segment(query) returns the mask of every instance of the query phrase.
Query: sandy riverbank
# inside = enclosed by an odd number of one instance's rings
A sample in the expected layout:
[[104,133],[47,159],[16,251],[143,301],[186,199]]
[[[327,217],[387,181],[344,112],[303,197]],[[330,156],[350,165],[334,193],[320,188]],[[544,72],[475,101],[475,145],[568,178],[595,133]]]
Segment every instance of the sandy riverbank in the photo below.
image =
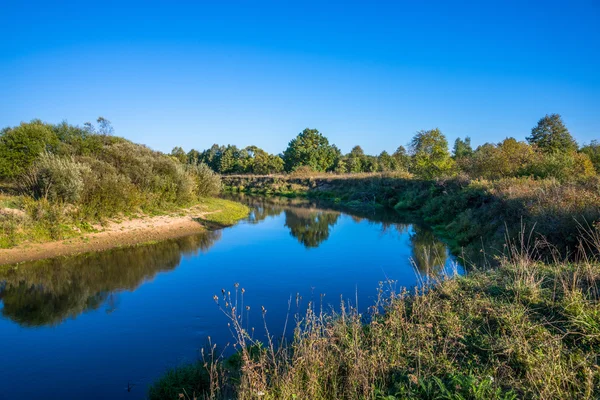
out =
[[174,216],[170,215],[138,218],[120,222],[112,222],[100,228],[98,232],[83,234],[78,237],[65,240],[41,243],[24,243],[9,249],[0,249],[0,265],[17,263],[95,251],[101,251],[113,248],[134,245],[153,241],[169,239],[198,233],[206,229],[201,221],[205,216],[212,213],[198,211],[192,208],[185,216]]

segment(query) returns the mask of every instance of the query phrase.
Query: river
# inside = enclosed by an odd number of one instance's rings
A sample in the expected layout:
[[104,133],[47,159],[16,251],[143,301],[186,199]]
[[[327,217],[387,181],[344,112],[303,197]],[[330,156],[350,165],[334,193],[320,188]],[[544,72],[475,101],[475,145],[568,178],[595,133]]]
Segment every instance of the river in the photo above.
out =
[[356,214],[326,208],[304,200],[240,196],[236,200],[247,203],[252,209],[250,216],[233,227],[153,244],[0,268],[0,353],[2,357],[0,380],[0,399],[33,398],[56,399],[144,399],[149,385],[170,367],[196,360],[209,338],[227,353],[232,339],[225,317],[213,300],[214,294],[244,288],[244,303],[250,306],[248,323],[262,332],[262,305],[267,310],[266,319],[271,333],[282,333],[291,298],[305,304],[312,300],[337,310],[342,299],[365,311],[374,301],[381,281],[385,286],[414,287],[423,277],[463,271],[443,243],[429,229],[401,218],[393,213]]

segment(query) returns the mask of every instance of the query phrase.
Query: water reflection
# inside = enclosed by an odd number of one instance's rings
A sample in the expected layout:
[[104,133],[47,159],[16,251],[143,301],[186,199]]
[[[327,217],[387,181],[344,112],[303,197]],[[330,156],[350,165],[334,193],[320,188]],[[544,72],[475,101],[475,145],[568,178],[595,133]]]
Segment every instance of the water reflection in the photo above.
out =
[[[154,277],[157,273],[172,270],[179,265],[183,256],[205,251],[221,238],[221,231],[209,231],[201,234],[160,242],[155,244],[23,264],[16,267],[0,269],[0,300],[3,305],[1,312],[3,316],[25,327],[33,327],[57,325],[69,318],[74,318],[85,312],[102,308],[109,314],[119,307],[119,292],[125,290],[134,291],[141,283]],[[253,210],[246,223],[257,224],[268,218],[283,215],[283,225],[300,244],[307,248],[316,248],[329,239],[332,231],[342,216],[341,212],[323,207],[302,199],[272,198],[253,196],[236,196],[236,200],[246,203]],[[366,222],[378,226],[382,236],[396,231],[399,238],[409,238],[408,243],[398,245],[399,250],[409,244],[414,264],[421,275],[428,276],[438,274],[446,268],[449,256],[445,244],[437,238],[431,230],[402,222],[396,213],[378,213],[374,214],[353,214],[350,219],[357,224]]]
[[290,234],[294,237],[307,248],[317,247],[323,242],[328,239],[330,230],[336,223],[340,215],[340,212],[330,212],[305,209],[298,209],[294,210],[285,210],[285,226],[290,229]]
[[32,327],[59,324],[67,318],[73,318],[84,312],[98,309],[103,305],[107,305],[106,312],[112,312],[118,305],[117,292],[123,290],[134,290],[143,282],[154,277],[157,273],[174,269],[180,263],[182,256],[196,254],[200,251],[207,251],[221,236],[221,231],[208,231],[201,234],[165,241],[150,245],[146,245],[72,257],[38,261],[0,270],[0,299],[3,304],[2,315],[23,326]]
[[419,273],[424,276],[434,276],[440,274],[446,267],[448,259],[448,253],[445,244],[435,236],[432,230],[421,227],[415,225],[411,234],[410,239],[412,251],[412,258]]

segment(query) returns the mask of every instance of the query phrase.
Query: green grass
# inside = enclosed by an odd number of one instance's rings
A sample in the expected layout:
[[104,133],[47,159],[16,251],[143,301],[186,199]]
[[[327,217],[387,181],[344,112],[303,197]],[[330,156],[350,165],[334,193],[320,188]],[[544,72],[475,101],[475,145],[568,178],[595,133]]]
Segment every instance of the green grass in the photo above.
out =
[[[513,249],[512,256],[500,260],[500,267],[452,279],[439,276],[435,283],[415,290],[394,292],[386,283],[381,285],[378,298],[367,318],[343,303],[337,314],[323,313],[317,305],[310,305],[306,314],[294,316],[297,322],[292,342],[279,345],[274,340],[261,343],[254,340],[244,326],[242,311],[235,308],[235,299],[243,295],[235,288],[229,297],[218,300],[234,333],[235,348],[242,349],[235,355],[236,363],[220,360],[203,363],[203,387],[214,387],[211,391],[195,392],[198,399],[350,399],[354,400],[447,399],[596,399],[600,397],[600,262],[596,259],[578,263],[562,263],[544,264]],[[186,375],[172,373],[158,382],[172,382],[170,395],[163,392],[163,399],[177,399],[178,387],[188,387],[196,378],[189,382],[182,380]]]
[[209,213],[201,219],[204,221],[221,226],[229,226],[234,224],[241,219],[247,217],[250,211],[248,207],[240,203],[228,200],[217,198],[205,198],[200,200],[200,204],[203,210]]
[[[53,203],[43,200],[36,200],[23,196],[16,196],[0,195],[0,208],[11,208],[18,212],[0,214],[0,248],[10,248],[25,242],[38,243],[76,238],[88,233],[97,231],[92,224],[108,222],[85,219],[76,213],[76,209],[72,206]],[[175,215],[188,215],[190,207],[209,212],[205,219],[199,221],[211,228],[218,228],[232,225],[249,214],[249,208],[239,203],[217,198],[202,198],[195,203],[179,206],[168,204],[161,207],[155,206],[149,209],[115,215],[110,221],[115,222],[120,222],[126,219],[139,218],[146,216]]]

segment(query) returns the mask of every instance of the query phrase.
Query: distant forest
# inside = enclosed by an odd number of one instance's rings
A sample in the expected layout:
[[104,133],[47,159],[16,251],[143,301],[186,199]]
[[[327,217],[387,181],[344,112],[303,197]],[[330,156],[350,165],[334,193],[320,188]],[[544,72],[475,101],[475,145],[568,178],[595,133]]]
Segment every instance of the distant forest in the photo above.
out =
[[270,154],[254,145],[241,149],[234,145],[215,145],[203,151],[193,149],[186,153],[181,147],[175,147],[170,154],[184,164],[205,164],[219,174],[272,174],[295,171],[345,173],[402,172],[424,179],[430,179],[463,175],[469,178],[497,179],[524,176],[564,180],[594,176],[600,169],[600,143],[595,141],[580,147],[574,139],[558,114],[551,114],[540,119],[524,142],[510,137],[498,143],[486,143],[473,149],[470,137],[456,139],[451,151],[445,135],[438,129],[418,131],[407,146],[400,146],[391,153],[384,151],[378,155],[367,155],[358,144],[347,154],[342,154],[339,148],[316,129],[306,129],[289,142],[287,149],[281,155]]

